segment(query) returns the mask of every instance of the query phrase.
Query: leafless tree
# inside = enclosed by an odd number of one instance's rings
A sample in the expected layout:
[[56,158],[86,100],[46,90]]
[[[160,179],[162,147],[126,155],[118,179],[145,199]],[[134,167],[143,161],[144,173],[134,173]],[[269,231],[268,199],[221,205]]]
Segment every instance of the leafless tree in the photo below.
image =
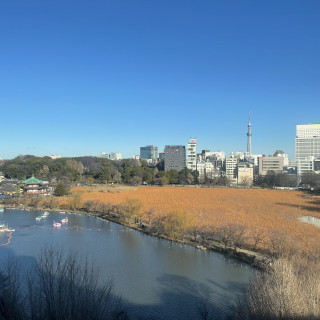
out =
[[29,316],[31,320],[53,319],[51,320],[74,319],[120,319],[124,314],[117,306],[116,301],[113,297],[113,286],[112,281],[101,283],[97,274],[87,260],[80,257],[74,253],[67,254],[60,250],[51,248],[44,248],[39,257],[36,265],[35,270],[29,278],[28,283]]
[[0,271],[0,319],[12,319],[14,320],[23,319],[23,313],[24,309],[23,304],[23,300],[20,289],[21,289],[19,276],[20,274],[20,269],[16,261],[14,261],[12,257],[9,256],[6,264],[5,269]]
[[220,238],[226,249],[229,247],[236,251],[237,248],[241,247],[245,239],[245,236],[246,228],[243,226],[235,224],[227,224],[218,228],[216,232],[217,236]]
[[308,263],[302,263],[297,259],[292,260],[284,259],[280,259],[273,262],[272,266],[266,271],[257,273],[255,278],[251,282],[246,297],[245,302],[236,304],[235,313],[235,318],[238,319],[270,320],[285,319],[320,319],[320,279],[319,266]]
[[254,231],[250,234],[249,239],[250,243],[251,241],[252,246],[252,250],[255,251],[257,250],[259,244],[260,244],[265,240],[266,236],[264,232],[260,231]]

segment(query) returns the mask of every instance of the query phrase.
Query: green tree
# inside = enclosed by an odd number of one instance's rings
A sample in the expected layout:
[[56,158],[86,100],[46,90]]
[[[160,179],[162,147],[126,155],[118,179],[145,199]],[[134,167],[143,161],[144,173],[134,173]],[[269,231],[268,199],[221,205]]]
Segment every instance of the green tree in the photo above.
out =
[[4,172],[5,176],[5,177],[10,178],[20,178],[22,177],[22,173],[19,166],[16,164],[11,164],[9,165],[8,165]]
[[177,184],[178,182],[179,172],[176,170],[172,169],[167,172],[167,178],[169,179],[169,183],[172,184]]
[[59,183],[56,188],[55,191],[55,195],[58,196],[63,196],[67,194],[67,190],[65,186],[63,184]]
[[152,183],[153,179],[152,173],[150,172],[146,172],[144,176],[144,181],[148,183],[148,184]]

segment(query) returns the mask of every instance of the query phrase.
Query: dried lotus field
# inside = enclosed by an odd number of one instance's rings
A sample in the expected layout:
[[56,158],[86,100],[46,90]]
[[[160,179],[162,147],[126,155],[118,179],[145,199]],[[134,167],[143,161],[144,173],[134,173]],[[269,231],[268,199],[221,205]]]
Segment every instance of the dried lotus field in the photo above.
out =
[[233,224],[245,226],[247,235],[260,234],[265,236],[264,243],[259,244],[261,248],[271,246],[270,238],[278,239],[279,245],[286,242],[291,245],[304,251],[312,250],[317,247],[320,242],[320,228],[300,221],[298,218],[302,216],[312,216],[320,218],[320,197],[311,197],[301,192],[278,190],[250,189],[215,188],[164,187],[121,187],[106,186],[104,190],[99,187],[79,187],[72,190],[73,193],[80,193],[83,203],[90,200],[115,205],[123,203],[129,199],[137,199],[142,203],[144,212],[152,208],[154,212],[168,213],[176,210],[192,212],[199,226],[216,228],[228,224]]

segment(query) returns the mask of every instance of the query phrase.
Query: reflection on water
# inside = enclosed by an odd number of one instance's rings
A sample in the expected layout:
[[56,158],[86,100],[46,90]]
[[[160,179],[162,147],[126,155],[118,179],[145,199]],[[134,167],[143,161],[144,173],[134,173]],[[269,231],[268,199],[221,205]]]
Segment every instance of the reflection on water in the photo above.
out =
[[319,227],[320,227],[320,219],[312,216],[303,216],[299,218],[300,221],[315,225]]
[[[218,309],[218,315],[222,316],[226,314],[233,299],[238,295],[242,295],[247,286],[252,269],[238,261],[224,257],[218,253],[200,250],[190,246],[179,244],[149,236],[128,228],[103,220],[88,216],[71,214],[63,215],[52,211],[46,219],[39,221],[34,220],[44,211],[33,211],[11,210],[6,209],[0,215],[0,220],[6,221],[10,227],[17,229],[9,246],[0,247],[0,263],[5,261],[8,253],[12,254],[19,260],[25,264],[39,254],[43,246],[52,245],[79,252],[87,256],[99,270],[100,276],[106,279],[112,277],[117,291],[121,296],[129,311],[129,315],[134,319],[138,319],[140,314],[146,319],[198,319],[197,305],[203,296],[213,302]],[[58,229],[53,228],[53,221],[59,221],[68,215],[69,224]],[[0,244],[5,242],[5,238],[0,237]]]

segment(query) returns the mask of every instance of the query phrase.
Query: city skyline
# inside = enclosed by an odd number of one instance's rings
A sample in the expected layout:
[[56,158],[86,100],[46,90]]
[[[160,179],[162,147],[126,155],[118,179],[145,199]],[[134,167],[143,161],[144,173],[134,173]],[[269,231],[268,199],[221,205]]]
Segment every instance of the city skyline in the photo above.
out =
[[99,156],[103,152],[121,152],[126,159],[138,153],[141,146],[156,145],[163,152],[165,145],[186,145],[190,137],[197,137],[197,149],[223,150],[227,153],[247,150],[248,110],[251,110],[252,153],[271,155],[277,150],[282,150],[293,159],[295,152],[295,132],[297,124],[320,123],[319,66],[320,47],[318,38],[320,3],[316,1],[299,1],[291,0],[262,2],[250,1],[240,3],[236,1],[226,2],[167,1],[94,2],[89,4],[73,1],[52,3],[36,0],[26,3],[14,1],[0,3],[0,28],[7,31],[0,34],[1,90],[0,100],[3,138],[0,144],[0,158],[9,159],[25,153],[40,156],[58,153],[66,157],[89,155]]

